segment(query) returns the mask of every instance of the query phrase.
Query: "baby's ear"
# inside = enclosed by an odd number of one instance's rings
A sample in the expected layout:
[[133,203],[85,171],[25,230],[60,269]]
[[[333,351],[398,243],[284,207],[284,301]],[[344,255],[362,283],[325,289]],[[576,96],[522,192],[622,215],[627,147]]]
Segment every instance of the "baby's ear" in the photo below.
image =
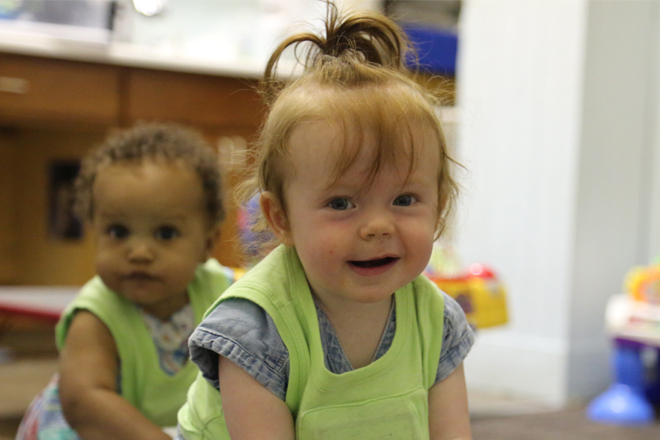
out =
[[261,209],[264,217],[270,228],[278,240],[282,243],[288,246],[294,245],[291,239],[291,234],[285,212],[280,202],[272,192],[267,191],[262,193],[259,200]]
[[219,241],[220,237],[220,225],[215,225],[208,231],[206,236],[205,251],[205,255],[206,259],[211,258],[213,255],[214,250],[216,245]]

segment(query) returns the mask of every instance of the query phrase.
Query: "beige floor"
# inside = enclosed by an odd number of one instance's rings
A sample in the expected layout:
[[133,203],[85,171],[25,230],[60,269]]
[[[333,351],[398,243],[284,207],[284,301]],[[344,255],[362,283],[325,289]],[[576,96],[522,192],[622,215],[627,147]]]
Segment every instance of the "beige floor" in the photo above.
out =
[[0,440],[13,439],[19,422],[25,410],[31,401],[45,386],[50,380],[57,368],[57,353],[54,341],[54,333],[52,329],[37,328],[24,331],[12,331],[12,323],[2,320],[0,315]]
[[524,398],[519,398],[497,394],[490,394],[482,392],[468,391],[468,398],[471,418],[474,419],[516,416],[518,415],[535,414],[557,411],[560,408],[535,400]]
[[57,359],[19,359],[8,363],[0,364],[0,388],[2,396],[0,399],[0,417],[4,418],[19,417],[22,415],[34,396],[38,394],[50,380],[57,368]]

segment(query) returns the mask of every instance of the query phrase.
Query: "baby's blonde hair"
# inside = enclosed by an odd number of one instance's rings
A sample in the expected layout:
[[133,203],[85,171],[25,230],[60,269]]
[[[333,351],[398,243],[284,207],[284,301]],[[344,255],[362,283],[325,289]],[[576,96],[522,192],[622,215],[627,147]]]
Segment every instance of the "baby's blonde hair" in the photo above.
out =
[[[287,215],[284,188],[288,171],[289,141],[294,128],[302,122],[323,120],[337,125],[337,132],[343,134],[343,148],[334,170],[336,178],[349,169],[362,148],[365,132],[375,134],[377,149],[366,182],[372,182],[383,165],[398,164],[408,159],[408,171],[412,171],[416,159],[413,135],[415,130],[430,129],[435,133],[440,160],[438,175],[438,219],[435,236],[440,236],[448,223],[458,191],[450,169],[456,162],[450,157],[436,109],[439,104],[438,98],[416,83],[404,63],[407,55],[412,52],[410,43],[402,29],[389,19],[377,13],[363,12],[358,15],[342,17],[333,2],[328,2],[328,11],[325,23],[325,36],[308,33],[294,35],[279,45],[268,62],[261,90],[269,109],[268,115],[261,129],[254,151],[255,156],[247,178],[237,189],[237,199],[243,203],[262,191],[272,192]],[[304,44],[307,51],[302,61],[305,69],[302,75],[289,83],[276,79],[277,66],[284,51],[291,46],[298,57],[298,49]],[[262,217],[255,220],[255,230],[267,229]]]

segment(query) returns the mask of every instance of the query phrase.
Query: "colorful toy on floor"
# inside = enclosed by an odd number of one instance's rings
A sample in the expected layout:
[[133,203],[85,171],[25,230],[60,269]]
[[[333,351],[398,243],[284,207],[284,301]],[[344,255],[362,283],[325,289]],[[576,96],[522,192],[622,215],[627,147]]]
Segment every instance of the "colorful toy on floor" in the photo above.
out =
[[626,277],[625,284],[626,291],[628,292],[633,300],[655,305],[660,305],[660,265],[655,264],[647,267],[635,267],[629,271]]
[[613,383],[608,390],[593,400],[587,408],[587,415],[592,421],[621,425],[645,425],[654,422],[655,414],[653,406],[660,403],[660,362],[658,362],[660,349],[660,265],[656,263],[647,267],[636,267],[630,270],[624,283],[625,294],[614,295],[608,302],[606,310],[606,329],[614,344],[611,361],[614,378]]
[[444,247],[438,244],[435,248],[425,274],[445,292],[454,298],[462,307],[470,324],[474,329],[480,329],[505,324],[508,320],[505,288],[490,268],[481,264],[471,264],[467,270],[461,270],[454,253],[450,247]]

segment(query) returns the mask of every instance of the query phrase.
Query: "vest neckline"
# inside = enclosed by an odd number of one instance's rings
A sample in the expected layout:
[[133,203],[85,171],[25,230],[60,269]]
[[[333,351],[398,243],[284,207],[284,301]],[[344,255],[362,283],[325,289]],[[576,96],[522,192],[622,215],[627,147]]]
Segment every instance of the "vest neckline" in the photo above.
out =
[[335,378],[358,379],[375,375],[382,371],[387,370],[390,365],[397,360],[398,355],[404,346],[410,322],[410,312],[412,293],[410,283],[397,290],[394,294],[395,307],[397,319],[396,331],[390,347],[384,355],[378,359],[363,367],[339,374],[332,372],[326,368],[320,332],[320,328],[312,294],[295,249],[290,255],[294,264],[299,265],[301,270],[296,272],[300,274],[295,281],[295,290],[302,293],[298,298],[307,325],[310,331],[310,375],[319,374]]

